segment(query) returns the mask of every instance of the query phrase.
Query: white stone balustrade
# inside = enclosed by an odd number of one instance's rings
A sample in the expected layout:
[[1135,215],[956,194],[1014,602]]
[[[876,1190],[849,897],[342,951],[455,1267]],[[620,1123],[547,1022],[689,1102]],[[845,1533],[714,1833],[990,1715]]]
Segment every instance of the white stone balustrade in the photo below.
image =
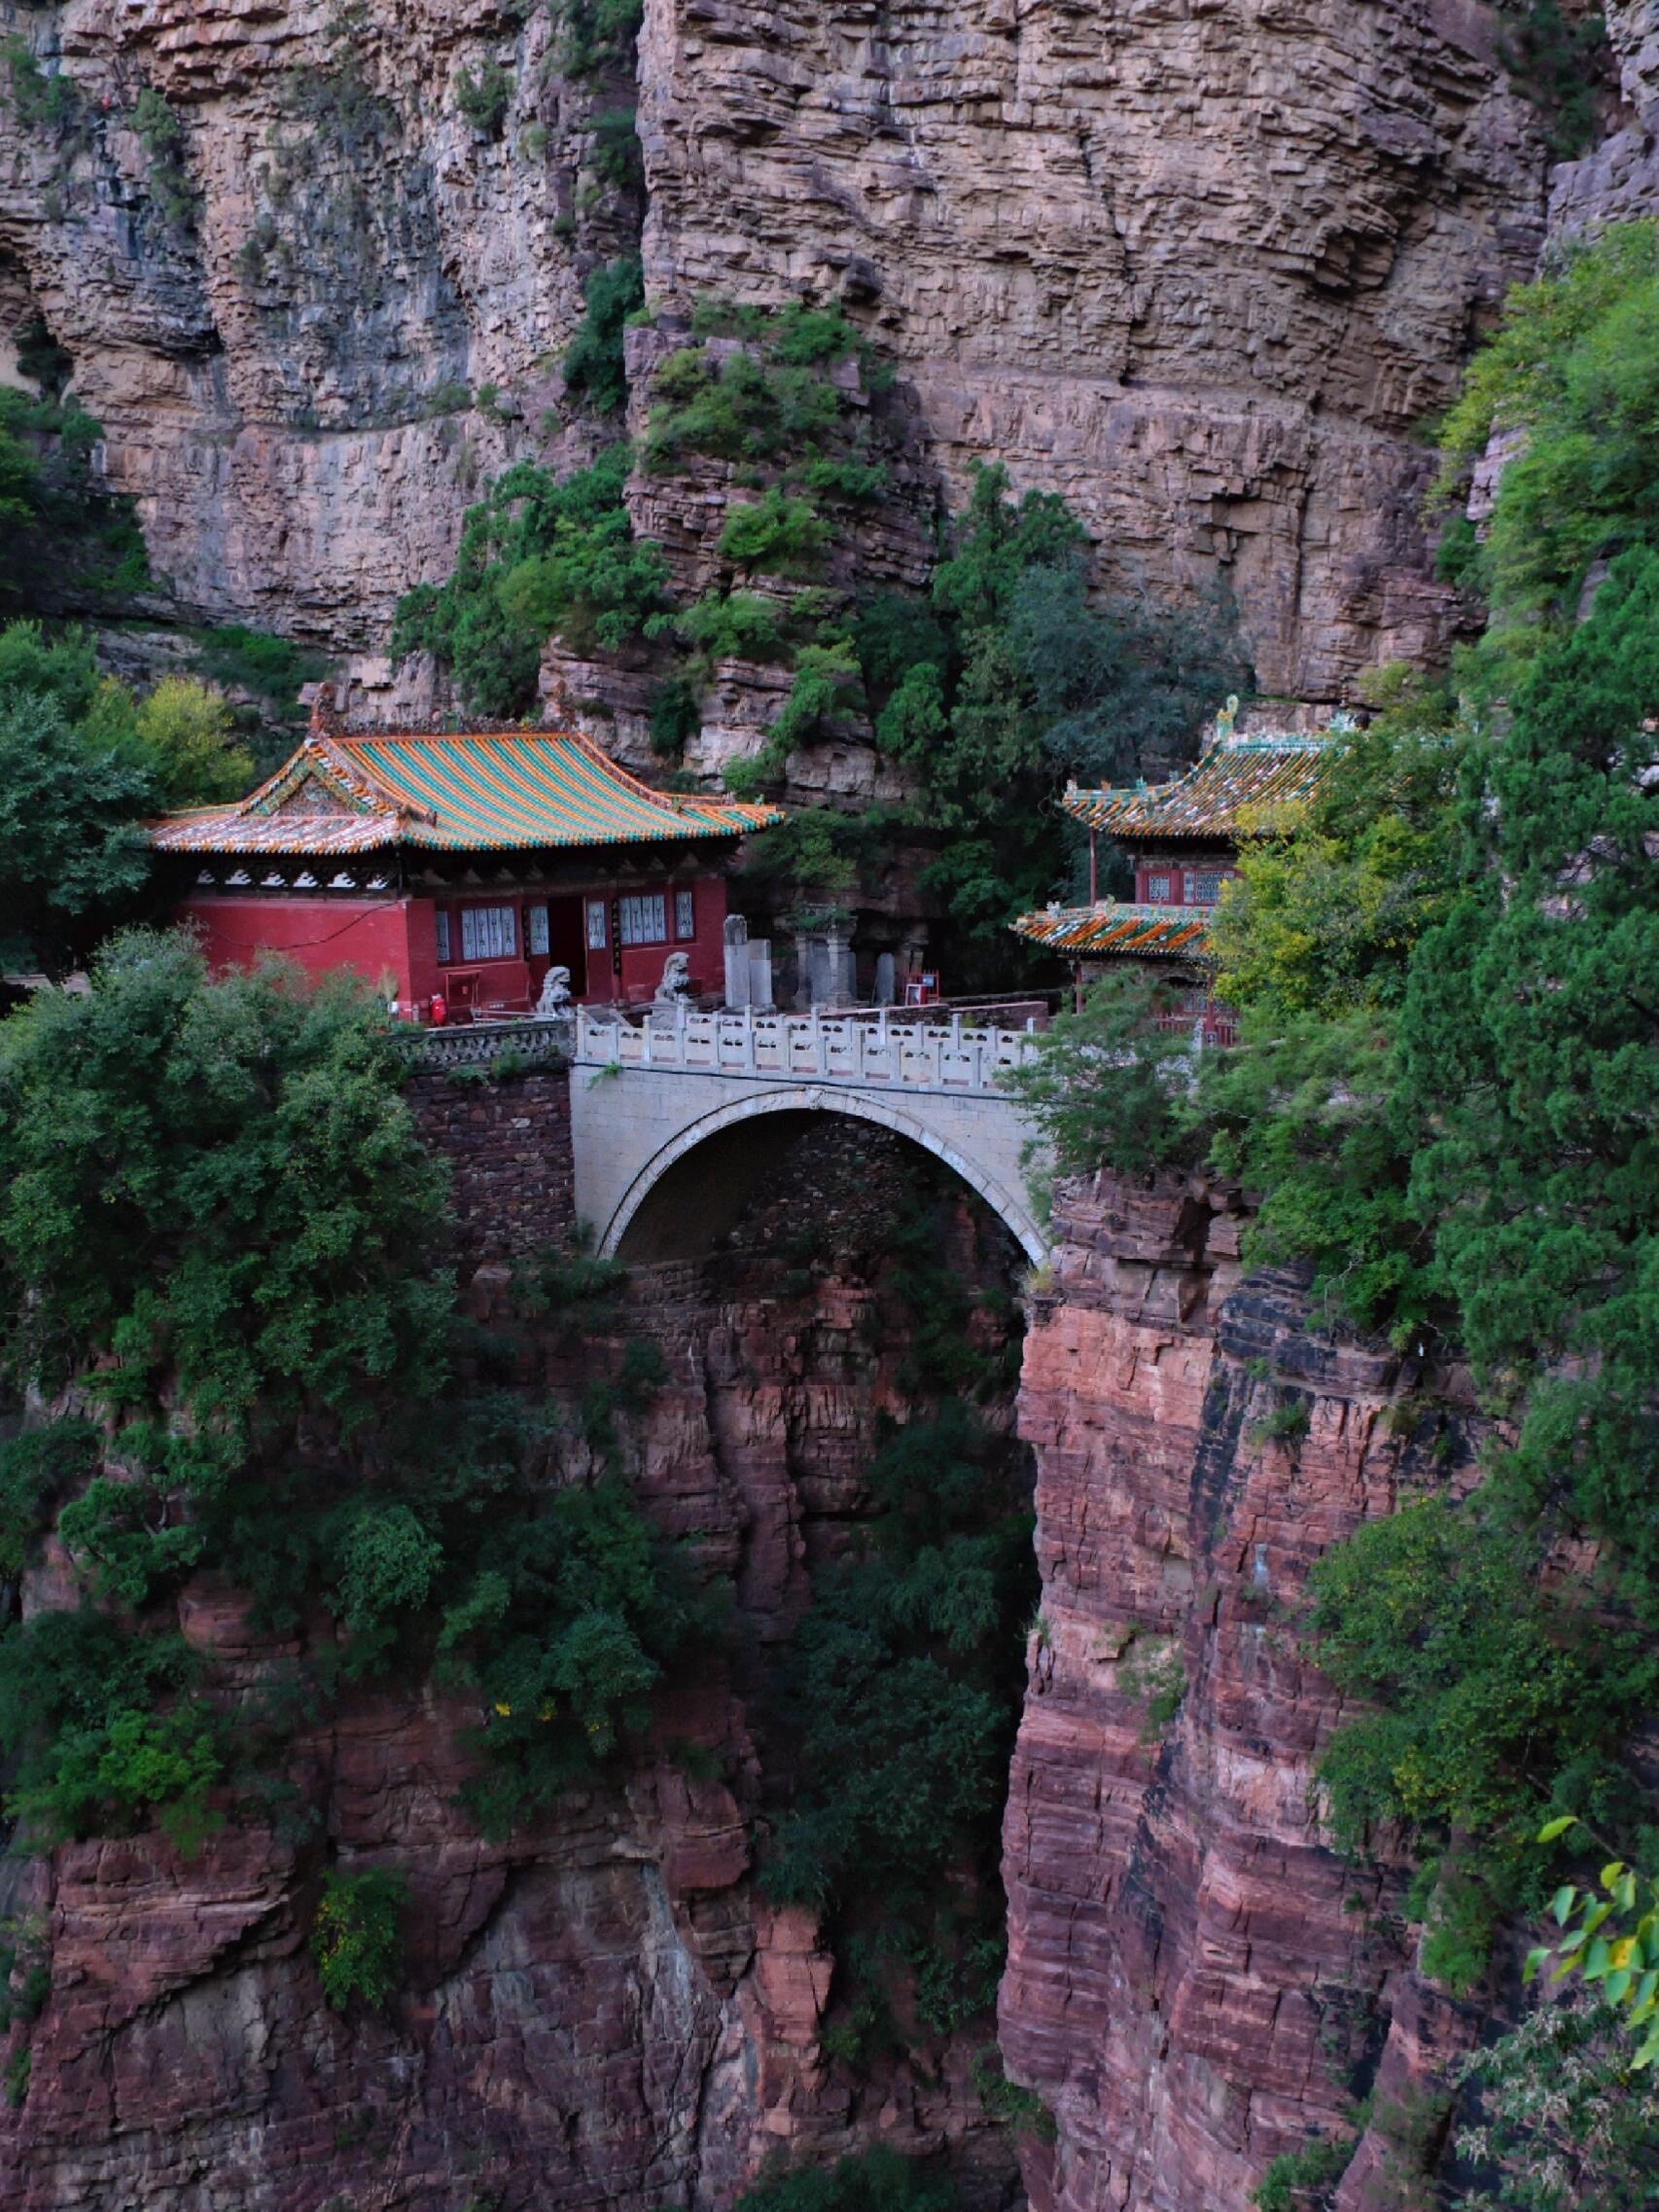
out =
[[1037,1046],[1033,1031],[966,1023],[960,1015],[930,1017],[882,1010],[777,1015],[747,1010],[702,1014],[684,1007],[651,1012],[636,1023],[615,1014],[577,1013],[575,1056],[578,1066],[720,1075],[878,1088],[993,1093],[1003,1073],[1023,1063]]

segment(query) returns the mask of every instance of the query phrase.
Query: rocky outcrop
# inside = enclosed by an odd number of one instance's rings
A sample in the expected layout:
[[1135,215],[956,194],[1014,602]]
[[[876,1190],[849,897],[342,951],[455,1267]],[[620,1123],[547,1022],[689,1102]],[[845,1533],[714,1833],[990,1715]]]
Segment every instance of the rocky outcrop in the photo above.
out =
[[[1266,690],[1331,698],[1376,659],[1438,651],[1457,606],[1428,576],[1417,504],[1426,467],[1412,426],[1446,400],[1472,338],[1510,280],[1530,272],[1541,235],[1545,161],[1536,112],[1510,89],[1484,0],[1143,0],[1105,12],[1060,0],[997,0],[983,8],[800,4],[763,9],[649,0],[638,58],[649,292],[670,309],[708,290],[762,301],[838,293],[895,361],[917,418],[917,458],[958,490],[969,458],[1003,458],[1020,482],[1063,491],[1096,533],[1118,582],[1166,589],[1220,580],[1235,594]],[[577,323],[583,271],[626,245],[636,216],[595,169],[593,122],[627,89],[563,76],[553,11],[488,0],[246,6],[240,0],[72,0],[5,12],[74,90],[61,114],[5,118],[0,201],[8,294],[32,301],[74,358],[77,389],[107,429],[110,481],[133,494],[176,605],[375,652],[400,590],[446,570],[471,492],[512,453],[568,466],[597,433],[562,407],[557,359]],[[672,544],[705,535],[708,504],[640,486],[640,517]],[[137,124],[146,87],[177,116],[186,200]],[[497,115],[470,121],[460,91],[493,67],[506,85]]]
[[1028,1334],[1019,1420],[1038,1456],[1038,1541],[1043,1591],[1004,1832],[1011,1944],[1000,2013],[1005,2062],[1054,2113],[1058,2141],[1028,2172],[1035,2203],[1071,2212],[1208,2212],[1242,2205],[1271,2159],[1318,2135],[1347,2136],[1354,2098],[1377,2090],[1377,2129],[1359,2146],[1336,2201],[1344,2212],[1383,2203],[1399,2184],[1398,2114],[1413,2109],[1433,2062],[1470,2038],[1475,2020],[1415,1979],[1398,1919],[1399,1870],[1344,1863],[1322,1837],[1313,1765],[1338,1714],[1334,1694],[1302,1654],[1295,1631],[1310,1563],[1364,1517],[1389,1511],[1433,1448],[1438,1481],[1468,1462],[1468,1425],[1455,1377],[1425,1377],[1396,1357],[1320,1333],[1294,1281],[1240,1275],[1238,1196],[1201,1182],[1135,1187],[1106,1177],[1065,1199],[1055,1281]]
[[1616,67],[1620,105],[1611,128],[1581,158],[1560,164],[1552,174],[1549,204],[1551,237],[1590,234],[1609,222],[1650,217],[1659,203],[1659,20],[1650,0],[1607,0],[1603,11]]
[[[854,2150],[877,2137],[907,2153],[948,2155],[972,2212],[996,2212],[1017,2193],[1010,2138],[982,2108],[970,2062],[989,2024],[931,2049],[926,2064],[886,2056],[851,2075],[824,2046],[835,1963],[812,1913],[769,1905],[754,1881],[777,1765],[753,1709],[767,1652],[809,1603],[811,1565],[841,1548],[869,1504],[862,1480],[884,1417],[906,1414],[905,1338],[874,1239],[916,1174],[900,1142],[818,1140],[764,1200],[772,1212],[724,1264],[641,1269],[612,1337],[576,1338],[563,1322],[527,1322],[501,1246],[473,1271],[457,1360],[510,1359],[515,1386],[563,1421],[557,1472],[577,1481],[593,1472],[576,1409],[631,1335],[656,1343],[667,1377],[645,1411],[617,1414],[627,1472],[648,1514],[732,1600],[737,1633],[655,1698],[650,1738],[520,1834],[492,1842],[457,1804],[477,1700],[422,1685],[345,1695],[331,1719],[301,1733],[266,1812],[247,1799],[192,1858],[153,1835],[65,1846],[47,1860],[0,1860],[0,1915],[51,1968],[42,2015],[0,2035],[0,2199],[17,2212],[317,2212],[367,2203],[394,2212],[531,2212],[601,2202],[627,2212],[727,2204],[770,2155]],[[393,1865],[409,1883],[405,1983],[385,2013],[328,2011],[307,1946],[323,1869]],[[199,1579],[181,1600],[180,1626],[230,1692],[251,1693],[280,1659],[228,1590]],[[545,1079],[533,1075],[488,1095],[461,1088],[452,1117],[425,1098],[424,1123],[454,1153],[474,1130],[487,1191],[524,1116],[543,1112]],[[1005,1275],[1011,1249],[986,1217],[982,1248],[966,1210],[952,1238],[961,1267]],[[781,1282],[777,1236],[805,1219],[816,1258]],[[548,1216],[540,1202],[503,1235],[513,1260],[531,1262]],[[30,1603],[74,1603],[66,1560],[56,1548]]]
[[[106,429],[108,480],[136,500],[154,566],[175,610],[244,621],[357,652],[383,646],[394,601],[415,579],[447,572],[465,507],[479,482],[528,445],[557,466],[584,457],[593,434],[563,427],[557,361],[582,313],[582,273],[627,244],[634,219],[618,194],[596,189],[593,124],[617,87],[563,77],[551,14],[487,0],[380,0],[371,8],[218,0],[74,0],[0,11],[69,88],[50,114],[25,116],[15,97],[0,120],[0,243],[9,261],[7,296],[39,310],[73,359],[76,392]],[[461,92],[495,67],[507,84],[499,117],[470,121]],[[180,133],[174,153],[158,150],[143,94],[165,101]]]
[[1451,594],[1428,581],[1417,505],[1426,468],[1411,428],[1448,397],[1473,335],[1509,281],[1530,271],[1541,235],[1544,157],[1536,119],[1500,65],[1496,12],[1471,0],[1250,0],[1243,8],[1153,0],[1103,10],[1053,0],[996,0],[966,18],[955,6],[736,8],[686,0],[649,0],[641,49],[641,115],[650,191],[645,245],[649,289],[671,299],[706,288],[769,299],[842,291],[898,357],[950,480],[974,456],[1007,461],[1018,482],[1062,491],[1090,524],[1120,580],[1164,589],[1221,578],[1235,593],[1264,690],[1338,697],[1363,664],[1436,651],[1454,615]]

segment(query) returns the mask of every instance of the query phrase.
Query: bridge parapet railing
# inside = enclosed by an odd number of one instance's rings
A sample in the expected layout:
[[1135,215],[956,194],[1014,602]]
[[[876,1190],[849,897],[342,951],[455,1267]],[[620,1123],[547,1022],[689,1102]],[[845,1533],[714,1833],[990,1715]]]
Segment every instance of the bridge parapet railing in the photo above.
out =
[[505,1060],[510,1064],[541,1066],[568,1063],[574,1053],[575,1024],[571,1018],[540,1018],[415,1029],[399,1033],[412,1067],[431,1069],[486,1066]]
[[581,1009],[576,1017],[575,1059],[584,1064],[881,1087],[991,1090],[1006,1070],[1021,1065],[1036,1049],[1035,1024],[1018,1029],[968,1022],[958,1014],[942,1017],[865,1009],[799,1014],[759,1013],[750,1009],[710,1014],[678,1007],[652,1010],[637,1020],[611,1009],[599,1014]]

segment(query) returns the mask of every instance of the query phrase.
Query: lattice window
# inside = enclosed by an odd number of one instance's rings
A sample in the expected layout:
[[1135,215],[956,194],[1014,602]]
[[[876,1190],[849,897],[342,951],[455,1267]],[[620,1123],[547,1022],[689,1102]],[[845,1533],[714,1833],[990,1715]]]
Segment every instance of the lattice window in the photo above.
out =
[[505,906],[463,907],[461,910],[462,957],[468,961],[515,957],[516,938],[514,909]]
[[694,893],[687,888],[675,892],[675,937],[682,942],[691,941],[695,936]]
[[1149,874],[1147,879],[1147,902],[1152,904],[1169,904],[1172,897],[1172,877],[1168,874]]
[[450,918],[447,911],[441,909],[436,911],[435,922],[437,958],[440,964],[448,964],[452,958],[451,947]]
[[1191,903],[1212,906],[1218,902],[1221,884],[1225,878],[1221,872],[1205,871],[1192,873],[1188,878],[1188,896]]
[[664,893],[624,896],[619,901],[619,940],[623,946],[657,945],[667,942],[666,900]]

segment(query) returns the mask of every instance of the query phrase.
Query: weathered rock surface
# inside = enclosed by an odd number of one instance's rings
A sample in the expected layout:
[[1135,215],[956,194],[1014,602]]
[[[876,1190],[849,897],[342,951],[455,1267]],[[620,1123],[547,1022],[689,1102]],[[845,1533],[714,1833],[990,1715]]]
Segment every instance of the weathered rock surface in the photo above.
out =
[[[744,1626],[731,1661],[704,1662],[656,1698],[651,1739],[630,1763],[510,1842],[484,1839],[454,1801],[470,1769],[461,1735],[486,1718],[461,1694],[355,1695],[295,1749],[293,1797],[274,1828],[241,1814],[189,1859],[153,1835],[70,1846],[46,1861],[0,1860],[0,1914],[28,1924],[51,1961],[51,1995],[40,2017],[0,2038],[0,2067],[28,2052],[27,2097],[0,2105],[0,2201],[18,2212],[312,2212],[370,2204],[388,2212],[526,2212],[603,2202],[628,2212],[726,2204],[773,2151],[855,2149],[877,2136],[903,2151],[949,2153],[975,2212],[994,2212],[1016,2193],[1012,2148],[971,2086],[972,2037],[942,2047],[936,2070],[881,2060],[855,2085],[820,2043],[835,1965],[810,1913],[769,1906],[753,1882],[764,1745],[750,1714],[745,1652],[774,1643],[808,1602],[810,1563],[838,1548],[869,1502],[861,1482],[883,1414],[904,1415],[903,1338],[870,1252],[870,1223],[889,1220],[908,1170],[897,1140],[820,1145],[777,1205],[798,1227],[803,1203],[824,1259],[779,1287],[780,1267],[758,1248],[713,1279],[689,1265],[641,1271],[621,1327],[659,1345],[668,1378],[644,1414],[618,1417],[627,1468],[647,1511],[735,1596]],[[306,1944],[321,1875],[329,1865],[393,1864],[410,1884],[406,1983],[383,2016],[327,2010]],[[471,1315],[491,1332],[518,1331],[518,1384],[571,1409],[618,1348],[515,1323],[510,1267],[491,1258],[472,1277]],[[184,1633],[245,1684],[272,1658],[229,1591],[203,1579],[181,1601]],[[475,1128],[487,1191],[515,1117],[436,1125],[451,1151]],[[513,1223],[524,1258],[546,1237],[541,1205]],[[564,1445],[570,1476],[592,1472],[574,1416]],[[41,1602],[75,1602],[63,1555]],[[544,1104],[534,1076],[516,1090],[527,1111]],[[964,1213],[959,1258],[971,1267],[975,1243]]]
[[[1028,1334],[1019,1420],[1038,1456],[1038,1543],[1044,1592],[1004,1830],[1011,1942],[1000,2020],[1009,2074],[1039,2090],[1059,2122],[1057,2144],[1027,2172],[1036,2204],[1071,2212],[1212,2212],[1242,2205],[1271,2158],[1318,2134],[1342,2135],[1352,2099],[1376,2084],[1380,2113],[1398,2108],[1473,2024],[1414,1979],[1397,1919],[1398,1872],[1345,1865],[1321,1840],[1312,1766],[1339,1712],[1333,1691],[1300,1656],[1293,1630],[1310,1563],[1365,1516],[1388,1511],[1439,1434],[1442,1472],[1467,1459],[1466,1420],[1453,1409],[1406,1434],[1387,1414],[1418,1377],[1394,1358],[1321,1336],[1295,1284],[1273,1277],[1240,1280],[1237,1197],[1198,1184],[1132,1188],[1104,1177],[1063,1205],[1056,1285]],[[1342,2212],[1382,2201],[1383,2150],[1367,2139],[1342,2186]],[[1291,1404],[1306,1409],[1306,1435],[1287,1445],[1266,1441],[1256,1423]]]
[[[1456,605],[1428,576],[1416,506],[1426,465],[1411,426],[1445,400],[1473,336],[1509,280],[1530,271],[1543,231],[1544,155],[1536,113],[1510,89],[1484,0],[1130,0],[1106,12],[1061,0],[995,0],[978,10],[800,1],[760,9],[650,0],[638,54],[649,290],[671,307],[708,289],[764,301],[839,291],[896,359],[918,416],[918,458],[959,489],[967,460],[989,455],[1077,503],[1121,581],[1162,588],[1223,578],[1234,591],[1267,690],[1331,698],[1373,660],[1440,646]],[[108,429],[110,479],[137,497],[156,563],[185,606],[377,652],[399,591],[446,570],[467,498],[512,452],[568,464],[594,436],[560,414],[556,361],[579,317],[581,274],[627,243],[628,210],[595,183],[592,121],[616,89],[565,81],[549,13],[490,0],[371,0],[348,32],[327,0],[74,0],[8,13],[77,89],[68,123],[0,125],[0,226],[9,296],[30,296],[75,358],[78,389]],[[195,218],[170,220],[134,117],[143,86],[161,91],[181,121]],[[468,123],[457,88],[494,61],[512,86],[494,133]],[[640,516],[671,543],[704,534],[695,486],[683,513],[642,486]],[[492,409],[459,403],[492,384]]]
[[1373,660],[1434,650],[1452,615],[1451,595],[1428,581],[1416,508],[1426,470],[1410,427],[1447,398],[1473,333],[1509,279],[1529,271],[1541,235],[1543,159],[1536,122],[1499,65],[1494,12],[1479,5],[1254,0],[1241,7],[1141,0],[1110,9],[1005,0],[980,8],[797,5],[765,10],[650,0],[641,46],[641,117],[650,190],[645,247],[649,289],[671,300],[708,289],[771,299],[841,290],[896,354],[947,477],[958,484],[970,457],[1005,459],[1019,482],[1063,491],[1096,533],[1120,580],[1167,588],[1224,576],[1235,593],[1266,690],[1334,697]]

